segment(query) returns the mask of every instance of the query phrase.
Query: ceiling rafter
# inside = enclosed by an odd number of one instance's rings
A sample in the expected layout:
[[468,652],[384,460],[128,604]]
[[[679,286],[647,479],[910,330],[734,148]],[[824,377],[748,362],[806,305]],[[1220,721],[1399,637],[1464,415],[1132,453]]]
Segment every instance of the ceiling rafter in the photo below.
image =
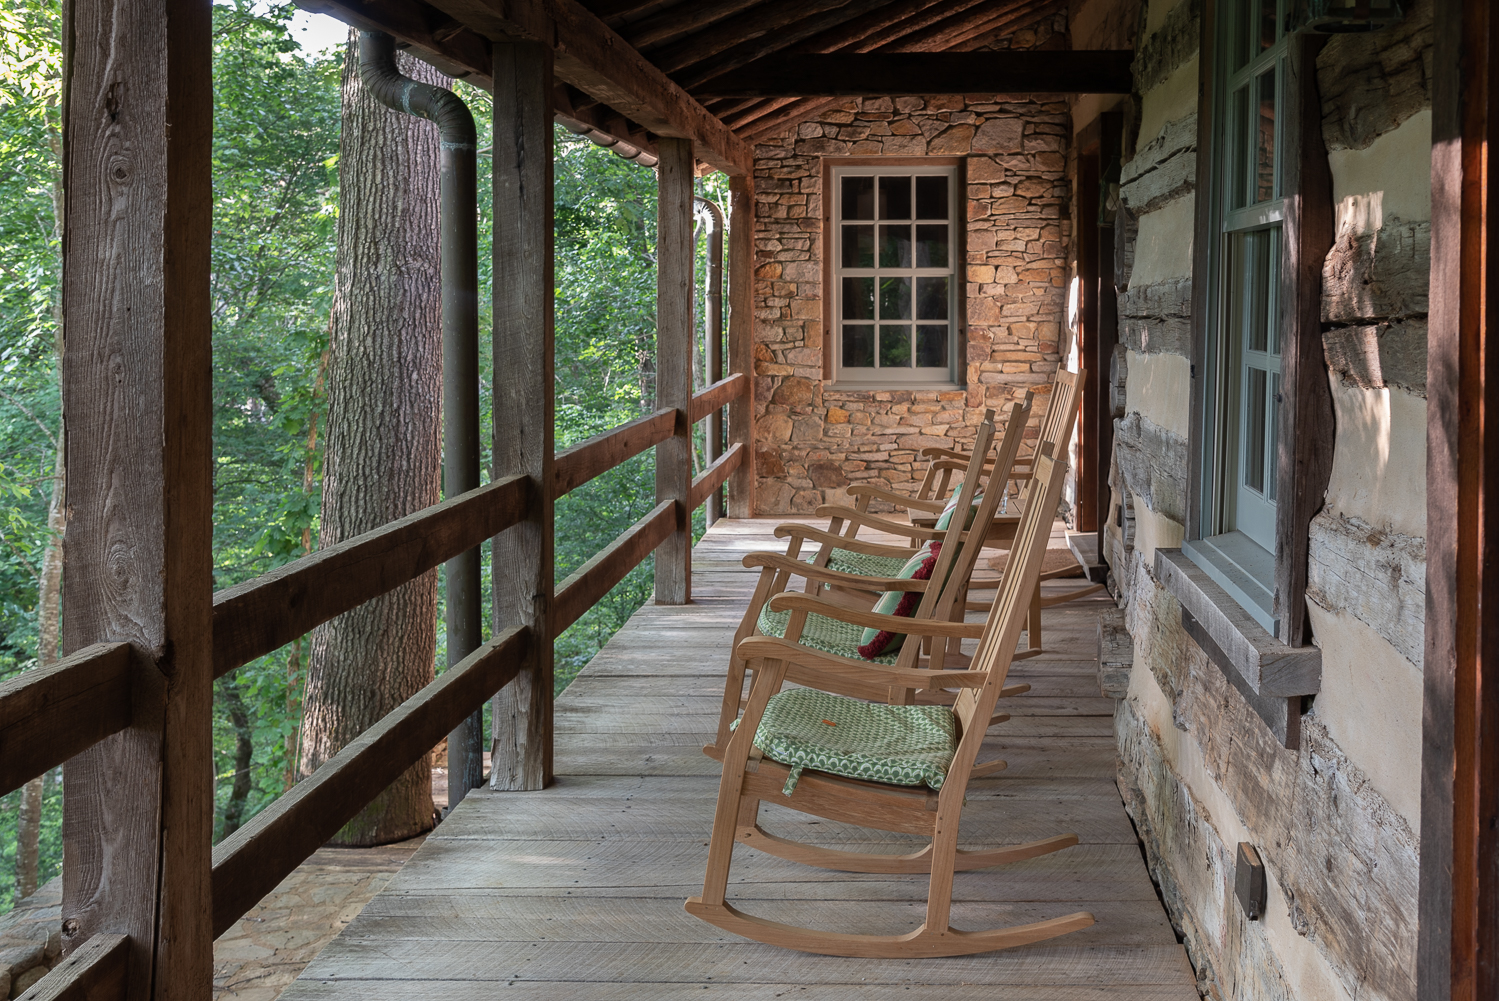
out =
[[823,53],[844,50],[864,52],[884,44],[891,39],[903,36],[979,5],[991,6],[996,3],[1014,2],[1011,0],[944,0],[934,3],[927,0],[892,5],[899,10],[882,11],[886,17],[861,19],[810,39],[798,47],[798,51]]
[[969,10],[946,20],[909,33],[882,46],[876,51],[901,52],[932,51],[946,49],[977,32],[984,31],[998,19],[1014,17],[1039,3],[1052,3],[1056,0],[997,0]]
[[687,3],[636,21],[620,29],[622,35],[636,49],[649,55],[651,51],[704,30],[711,30],[716,23],[721,23],[755,5],[760,0],[693,0]]
[[[674,79],[685,88],[690,89],[726,71],[738,68],[765,56],[792,46],[839,24],[889,4],[893,0],[848,0],[835,8],[795,20],[772,32],[763,33],[752,39],[692,61],[671,72]],[[810,5],[807,0],[789,0],[800,5],[804,13]]]
[[717,64],[720,58],[732,58],[732,54],[743,45],[752,45],[770,36],[776,37],[815,16],[831,16],[837,20],[856,15],[848,10],[859,6],[861,0],[772,0],[652,52],[649,57],[662,70],[675,78],[683,71],[708,60]]

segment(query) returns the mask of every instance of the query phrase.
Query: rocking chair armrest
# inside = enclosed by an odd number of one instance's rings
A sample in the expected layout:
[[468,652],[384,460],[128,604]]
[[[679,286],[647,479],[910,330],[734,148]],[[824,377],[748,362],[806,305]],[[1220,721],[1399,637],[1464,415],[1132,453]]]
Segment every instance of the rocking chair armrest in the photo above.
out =
[[759,567],[781,571],[815,581],[848,587],[859,590],[882,591],[925,591],[929,582],[925,580],[881,577],[869,577],[816,566],[780,553],[762,551],[750,553],[743,558],[742,563],[746,568]]
[[786,523],[776,528],[774,534],[776,538],[795,538],[866,555],[908,559],[915,554],[916,547],[891,546],[843,536],[799,523]]
[[[960,461],[964,463],[970,462],[972,458],[971,453],[942,447],[927,447],[920,450],[921,456],[933,459],[951,459]],[[984,465],[992,465],[994,460],[986,457]]]
[[772,611],[807,611],[854,625],[902,634],[962,639],[975,639],[982,636],[985,624],[888,615],[848,608],[805,593],[782,592],[771,599],[769,606]]
[[[856,498],[867,497],[886,501],[910,509],[940,513],[945,505],[945,501],[935,500],[925,500],[900,494],[870,485],[851,486],[847,491],[850,497]],[[859,513],[867,514],[866,510]]]
[[846,507],[833,505],[822,505],[815,510],[816,517],[840,518],[851,523],[891,534],[926,540],[940,538],[942,533],[887,519]]
[[982,686],[988,678],[987,672],[967,670],[928,670],[913,668],[902,668],[849,658],[813,649],[782,638],[751,636],[742,641],[735,650],[736,656],[746,661],[757,659],[780,660],[794,663],[799,667],[797,683],[817,687],[816,678],[819,673],[830,680],[851,681],[918,690],[933,690]]

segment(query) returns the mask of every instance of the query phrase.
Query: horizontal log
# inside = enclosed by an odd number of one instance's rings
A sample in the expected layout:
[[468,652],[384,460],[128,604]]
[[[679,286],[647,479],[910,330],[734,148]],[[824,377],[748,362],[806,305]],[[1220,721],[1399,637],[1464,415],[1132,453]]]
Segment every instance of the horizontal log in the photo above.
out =
[[746,174],[752,169],[752,149],[607,25],[576,0],[436,0],[433,5],[459,23],[493,40],[522,39],[553,45],[555,76],[657,135],[692,140],[697,157],[730,174]]
[[74,950],[29,990],[23,995],[29,1001],[100,1001],[125,997],[125,983],[129,954],[129,937],[122,934],[96,933]]
[[553,636],[559,635],[605,595],[669,535],[676,526],[675,502],[670,499],[662,502],[609,545],[567,577],[558,588],[552,604],[550,625]]
[[695,511],[715,491],[722,485],[743,460],[744,452],[743,443],[736,442],[719,458],[692,481],[689,493],[689,511]]
[[216,677],[286,644],[332,618],[413,579],[517,523],[526,514],[528,479],[514,476],[498,480],[357,537],[316,552],[242,584],[220,591],[214,597],[214,669]]
[[875,96],[989,93],[1129,93],[1134,85],[1130,70],[1132,50],[1088,51],[1048,50],[958,53],[809,53],[770,56],[716,77],[695,88],[696,96],[740,98]]
[[553,498],[563,496],[592,479],[671,437],[674,430],[676,411],[672,408],[665,408],[594,436],[555,455],[553,469]]
[[49,666],[27,671],[0,684],[0,795],[10,792],[131,723],[131,647],[124,643],[98,643],[85,648]]
[[735,373],[712,384],[691,398],[688,410],[689,423],[695,424],[748,391],[749,379],[744,373]]
[[516,676],[532,634],[524,626],[507,629],[463,659],[379,721],[214,849],[212,875],[213,930],[217,938],[407,769],[422,758],[456,726]]

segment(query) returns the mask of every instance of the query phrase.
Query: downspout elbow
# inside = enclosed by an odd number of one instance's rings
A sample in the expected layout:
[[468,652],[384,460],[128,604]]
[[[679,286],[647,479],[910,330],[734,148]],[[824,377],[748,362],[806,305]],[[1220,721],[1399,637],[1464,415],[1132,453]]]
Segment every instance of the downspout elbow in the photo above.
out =
[[462,100],[451,91],[414,80],[401,74],[396,66],[394,38],[386,33],[361,31],[359,42],[359,68],[361,83],[383,105],[430,121],[437,125],[443,149],[471,155],[476,154],[477,138],[476,127],[471,113]]

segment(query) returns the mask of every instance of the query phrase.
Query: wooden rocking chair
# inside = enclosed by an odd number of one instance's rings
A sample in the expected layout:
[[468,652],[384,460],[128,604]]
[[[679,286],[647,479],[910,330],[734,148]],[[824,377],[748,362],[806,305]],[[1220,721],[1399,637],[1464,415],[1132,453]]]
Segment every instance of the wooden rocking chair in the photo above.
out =
[[[982,634],[970,670],[921,672],[864,663],[821,653],[782,639],[753,637],[739,645],[742,658],[761,661],[745,713],[725,752],[703,893],[686,901],[686,911],[727,931],[769,944],[812,953],[869,958],[912,958],[972,954],[1033,943],[1092,926],[1095,918],[1087,912],[987,931],[962,931],[949,926],[954,873],[1040,856],[1078,843],[1075,835],[1065,834],[1026,844],[972,851],[957,848],[959,821],[970,777],[987,771],[974,763],[1003,688],[1047,542],[1066,464],[1043,453],[1036,458],[1024,513],[1015,538],[1011,567],[985,625],[978,627],[931,619],[898,627],[937,636]],[[726,894],[735,841],[793,861],[840,871],[879,873],[930,873],[926,918],[920,929],[904,934],[872,935],[806,929],[747,914],[727,903]],[[757,823],[762,799],[830,820],[931,837],[928,847],[907,855],[852,852],[799,843],[768,834]],[[866,735],[885,727],[913,729],[922,721],[946,735],[931,741],[937,752],[912,761],[896,752],[864,752],[830,736],[845,719]],[[851,680],[893,692],[914,686],[963,688],[953,708],[876,705],[820,692],[841,690]],[[802,610],[833,610],[815,596],[785,593],[771,604]],[[922,769],[928,787],[869,780],[893,773],[908,775]],[[820,690],[797,689],[779,692],[795,664],[798,683]],[[794,765],[771,759],[775,753],[796,760]],[[949,752],[952,757],[942,773],[940,759]]]
[[[956,492],[954,512],[975,509],[971,527],[956,513],[943,533],[928,532],[943,544],[928,579],[903,579],[892,576],[869,576],[850,571],[856,557],[873,549],[894,552],[902,564],[922,552],[917,548],[874,547],[855,541],[856,550],[841,549],[846,539],[818,532],[822,547],[810,563],[799,555],[802,542],[811,537],[800,524],[783,526],[793,538],[786,553],[760,552],[746,555],[743,565],[762,568],[759,582],[735,634],[715,742],[704,749],[711,757],[720,757],[742,704],[745,675],[753,667],[736,653],[740,642],[756,633],[773,635],[853,658],[867,622],[855,621],[856,614],[869,611],[881,592],[917,592],[923,595],[910,620],[902,617],[899,622],[931,618],[961,621],[966,607],[967,583],[982,547],[981,540],[998,507],[1000,495],[975,496],[982,477],[967,474]],[[927,652],[926,667],[939,670],[949,661],[965,661],[954,638],[935,640],[901,629],[906,638],[897,655],[884,654],[880,659],[907,670],[921,666],[921,653]],[[836,616],[791,612],[780,614],[768,607],[771,599],[785,591],[794,578],[804,578],[807,592],[821,595],[840,610]],[[1005,434],[993,459],[993,468],[1007,470],[1017,454],[1026,423],[1022,404],[1013,404]],[[971,466],[989,457],[995,427],[989,410],[978,429]],[[827,566],[833,553],[843,554],[845,570]],[[868,696],[868,690],[846,690],[842,694]],[[1017,687],[1010,694],[1020,694],[1029,687]],[[882,690],[873,697],[885,698]]]

